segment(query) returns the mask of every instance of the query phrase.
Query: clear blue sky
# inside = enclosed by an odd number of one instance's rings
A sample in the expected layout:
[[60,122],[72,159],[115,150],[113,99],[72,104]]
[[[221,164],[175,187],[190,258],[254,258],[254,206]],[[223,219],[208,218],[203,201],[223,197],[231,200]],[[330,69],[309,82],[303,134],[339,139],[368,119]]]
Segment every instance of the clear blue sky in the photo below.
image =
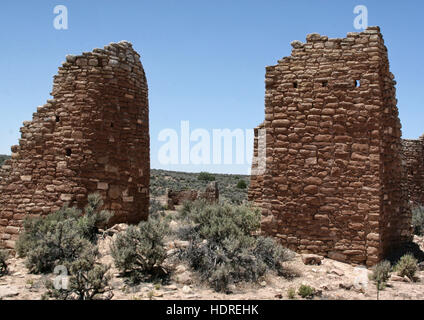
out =
[[[17,144],[21,122],[32,119],[32,113],[50,97],[53,76],[67,53],[76,54],[120,40],[130,40],[141,56],[148,80],[150,93],[151,156],[153,168],[161,167],[157,159],[158,148],[164,143],[158,142],[158,132],[165,128],[180,129],[180,120],[189,120],[191,128],[203,128],[210,130],[214,128],[244,129],[256,127],[264,118],[264,82],[265,66],[274,64],[281,58],[291,54],[291,40],[305,40],[306,34],[315,32],[332,37],[344,37],[347,32],[355,31],[353,25],[355,5],[367,5],[369,12],[369,25],[379,25],[382,29],[391,62],[391,71],[396,75],[400,115],[405,138],[416,138],[424,133],[423,42],[423,26],[424,2],[416,0],[393,1],[307,0],[286,1],[280,0],[213,0],[143,1],[75,0],[37,1],[7,0],[0,3],[0,38],[1,44],[0,75],[0,154],[10,154],[10,146]],[[207,170],[217,172],[230,172],[245,173],[247,166],[168,166],[167,169],[191,171]],[[69,11],[69,29],[61,32],[53,28],[53,8],[57,5],[66,5]]]

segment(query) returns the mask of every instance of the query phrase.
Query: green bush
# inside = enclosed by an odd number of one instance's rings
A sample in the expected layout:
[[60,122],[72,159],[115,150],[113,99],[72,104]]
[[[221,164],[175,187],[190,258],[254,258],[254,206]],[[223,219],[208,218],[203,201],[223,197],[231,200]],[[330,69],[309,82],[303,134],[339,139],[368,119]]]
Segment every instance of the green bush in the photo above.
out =
[[88,198],[88,204],[84,211],[84,216],[80,209],[65,207],[54,213],[43,217],[25,219],[24,224],[24,230],[21,234],[16,244],[16,251],[22,257],[26,257],[26,264],[30,272],[37,273],[51,272],[55,266],[76,260],[84,249],[97,240],[98,224],[105,224],[112,215],[108,212],[100,209],[102,205],[102,201],[99,195],[90,195]]
[[1,277],[7,274],[8,272],[7,257],[8,259],[8,252],[4,250],[0,250],[0,277]]
[[146,222],[142,222],[137,226],[130,226],[125,232],[118,234],[116,239],[111,246],[111,253],[116,266],[122,273],[130,278],[134,282],[139,282],[143,280],[155,280],[163,277],[167,275],[167,271],[162,265],[166,257],[166,253],[164,239],[168,231],[168,226],[159,219],[151,218]]
[[403,277],[406,276],[410,279],[413,280],[416,272],[418,269],[418,263],[414,256],[411,254],[405,254],[405,255],[401,257],[401,258],[396,265],[394,269],[397,271],[398,275]]
[[304,285],[302,284],[298,290],[298,295],[305,299],[311,299],[315,296],[316,292],[316,290],[310,286],[308,285]]
[[243,180],[239,180],[237,184],[237,188],[240,189],[246,189],[247,187],[247,183]]
[[296,299],[296,290],[293,288],[289,288],[287,291],[287,295],[290,300],[292,300]]
[[182,253],[182,258],[186,260],[192,269],[198,272],[201,278],[208,283],[217,291],[229,292],[229,285],[244,281],[255,282],[269,270],[282,270],[281,262],[291,259],[293,255],[288,251],[272,240],[261,237],[257,238],[251,234],[259,229],[260,215],[258,211],[246,206],[234,206],[227,204],[209,204],[202,202],[196,202],[182,208],[181,213],[186,223],[183,227],[184,239],[189,240],[189,246]]
[[386,286],[386,284],[390,277],[391,265],[389,261],[382,261],[373,267],[372,272],[373,273],[369,276],[370,280],[374,281],[377,287],[377,290],[383,290]]
[[424,235],[424,207],[422,206],[417,206],[412,209],[412,223],[414,230],[414,234],[420,236]]
[[200,172],[198,176],[198,180],[203,181],[215,181],[215,176],[210,173],[206,172]]
[[258,237],[255,244],[254,252],[255,256],[266,264],[269,269],[277,271],[282,274],[284,271],[281,262],[289,261],[294,258],[294,253],[291,251],[284,248],[278,243],[274,239],[265,237]]
[[113,296],[112,290],[109,284],[111,277],[108,273],[110,267],[102,264],[96,263],[96,259],[98,256],[97,248],[93,245],[88,245],[83,251],[77,259],[71,262],[66,262],[64,266],[65,266],[70,274],[67,287],[60,289],[54,287],[53,282],[49,281],[45,284],[48,290],[45,297],[53,298],[63,300],[98,300],[96,299],[110,300]]
[[227,203],[221,204],[210,204],[204,201],[196,201],[189,206],[183,207],[181,212],[187,219],[195,224],[191,233],[195,236],[197,235],[201,238],[213,242],[220,243],[224,240],[233,237],[237,239],[245,237],[251,238],[251,233],[257,231],[260,226],[260,220],[261,216],[259,210],[246,206],[235,206]]

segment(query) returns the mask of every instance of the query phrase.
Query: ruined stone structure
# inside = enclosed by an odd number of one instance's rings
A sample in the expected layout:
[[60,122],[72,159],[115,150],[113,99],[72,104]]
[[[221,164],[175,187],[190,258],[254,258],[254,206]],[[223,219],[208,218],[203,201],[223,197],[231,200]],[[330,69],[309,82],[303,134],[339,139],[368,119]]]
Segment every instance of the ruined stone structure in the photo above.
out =
[[[349,33],[345,39],[333,39],[317,34],[308,34],[306,43],[294,40],[292,55],[279,61],[277,65],[266,67],[265,122],[255,130],[256,135],[254,155],[258,155],[264,148],[265,165],[263,173],[252,177],[248,198],[263,210],[262,231],[279,239],[290,248],[303,253],[314,253],[350,263],[373,265],[403,242],[409,241],[411,236],[411,215],[406,193],[402,189],[403,173],[401,157],[401,127],[396,104],[394,76],[389,71],[388,54],[379,27],[371,27],[360,33]],[[258,131],[265,129],[264,142],[261,147]]]
[[175,210],[175,206],[183,204],[186,201],[194,201],[198,199],[203,199],[211,203],[219,202],[219,191],[217,182],[214,181],[209,183],[204,192],[200,192],[196,190],[189,190],[175,191],[171,189],[167,190],[167,205],[169,210]]
[[403,148],[403,160],[407,178],[404,184],[404,186],[407,190],[410,200],[414,206],[424,206],[424,134],[420,139],[416,140],[402,140]]
[[24,218],[28,216],[45,215],[57,210],[65,204],[83,206],[89,193],[99,192],[105,201],[105,208],[113,211],[114,215],[110,223],[136,223],[148,217],[150,168],[149,143],[148,88],[145,74],[139,56],[133,49],[130,43],[123,41],[77,56],[68,56],[54,79],[52,99],[34,113],[32,121],[26,121],[21,129],[22,135],[18,146],[12,146],[12,159],[5,162],[0,172],[0,247],[12,248]]

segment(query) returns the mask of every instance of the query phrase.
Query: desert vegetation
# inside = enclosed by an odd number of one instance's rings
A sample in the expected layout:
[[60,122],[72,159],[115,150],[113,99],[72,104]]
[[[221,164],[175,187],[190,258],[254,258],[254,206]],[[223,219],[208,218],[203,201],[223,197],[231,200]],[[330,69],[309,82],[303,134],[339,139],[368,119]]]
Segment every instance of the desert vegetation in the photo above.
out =
[[51,273],[59,266],[63,266],[70,275],[68,288],[56,289],[50,282],[46,284],[49,290],[45,298],[49,297],[65,299],[79,299],[86,300],[96,298],[99,294],[103,294],[109,278],[106,274],[109,267],[97,263],[98,251],[97,245],[99,226],[105,224],[111,216],[110,212],[101,209],[103,204],[101,197],[96,194],[88,195],[88,203],[84,211],[74,208],[64,207],[60,210],[45,217],[29,218],[24,221],[24,230],[21,234],[16,244],[16,250],[18,255],[26,259],[26,265],[30,273]]
[[188,262],[191,268],[198,273],[201,279],[206,282],[217,291],[229,292],[229,286],[241,282],[256,282],[270,270],[282,273],[283,262],[293,259],[293,253],[269,238],[260,237],[252,235],[259,229],[260,214],[257,210],[246,205],[236,206],[227,203],[221,204],[209,204],[203,201],[198,201],[191,203],[186,203],[179,212],[180,218],[183,222],[178,234],[182,239],[189,241],[188,247],[181,252],[181,258]]
[[414,206],[412,210],[412,223],[414,230],[414,234],[420,236],[424,235],[424,207],[422,206]]
[[111,246],[111,254],[117,267],[123,275],[128,277],[134,283],[138,283],[141,281],[164,280],[169,272],[163,264],[167,257],[167,253],[165,243],[165,239],[168,232],[168,226],[165,219],[162,219],[157,206],[153,202],[149,219],[150,220],[141,222],[138,226],[129,226],[127,230],[122,233],[118,234],[115,240]]
[[0,155],[0,167],[4,162],[5,161],[10,158],[10,156],[4,155]]
[[[220,197],[221,201],[227,201],[236,204],[241,204],[247,201],[247,194],[250,178],[249,176],[241,175],[218,174],[202,173],[192,173],[176,172],[160,170],[151,170],[151,178],[150,189],[152,197],[164,196],[167,188],[177,191],[190,189],[197,190],[202,190],[206,188],[207,184],[211,181],[216,181],[219,187]],[[241,179],[245,182],[246,188],[242,187]]]
[[0,250],[0,277],[1,277],[7,274],[8,270],[7,260],[8,256],[8,252],[4,250]]

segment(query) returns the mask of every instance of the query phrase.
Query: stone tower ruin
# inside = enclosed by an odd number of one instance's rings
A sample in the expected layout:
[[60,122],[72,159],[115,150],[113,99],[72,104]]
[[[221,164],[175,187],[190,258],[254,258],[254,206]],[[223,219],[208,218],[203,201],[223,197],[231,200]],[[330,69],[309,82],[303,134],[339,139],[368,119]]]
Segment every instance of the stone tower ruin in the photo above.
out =
[[[345,39],[333,39],[317,34],[308,34],[306,43],[294,40],[292,55],[279,61],[277,65],[266,67],[265,121],[256,131],[254,156],[264,152],[265,164],[262,172],[252,176],[249,199],[262,209],[262,231],[277,238],[288,247],[302,253],[315,253],[341,261],[360,264],[374,265],[400,244],[411,239],[411,215],[406,192],[400,187],[404,178],[402,163],[401,125],[398,115],[394,76],[390,73],[387,49],[378,27],[370,27],[362,33],[349,33]],[[252,171],[258,167],[254,163]],[[264,135],[258,134],[263,129]]]
[[110,224],[123,222],[136,223],[147,218],[149,202],[149,181],[150,177],[148,88],[145,74],[138,53],[134,51],[130,43],[123,41],[77,56],[68,56],[55,77],[52,94],[53,98],[35,112],[32,121],[26,121],[21,129],[22,136],[18,145],[12,147],[12,158],[3,165],[0,172],[0,247],[12,248],[19,232],[23,219],[28,216],[46,215],[57,210],[67,204],[81,207],[85,205],[88,194],[97,192],[103,196],[106,208],[115,212]]

